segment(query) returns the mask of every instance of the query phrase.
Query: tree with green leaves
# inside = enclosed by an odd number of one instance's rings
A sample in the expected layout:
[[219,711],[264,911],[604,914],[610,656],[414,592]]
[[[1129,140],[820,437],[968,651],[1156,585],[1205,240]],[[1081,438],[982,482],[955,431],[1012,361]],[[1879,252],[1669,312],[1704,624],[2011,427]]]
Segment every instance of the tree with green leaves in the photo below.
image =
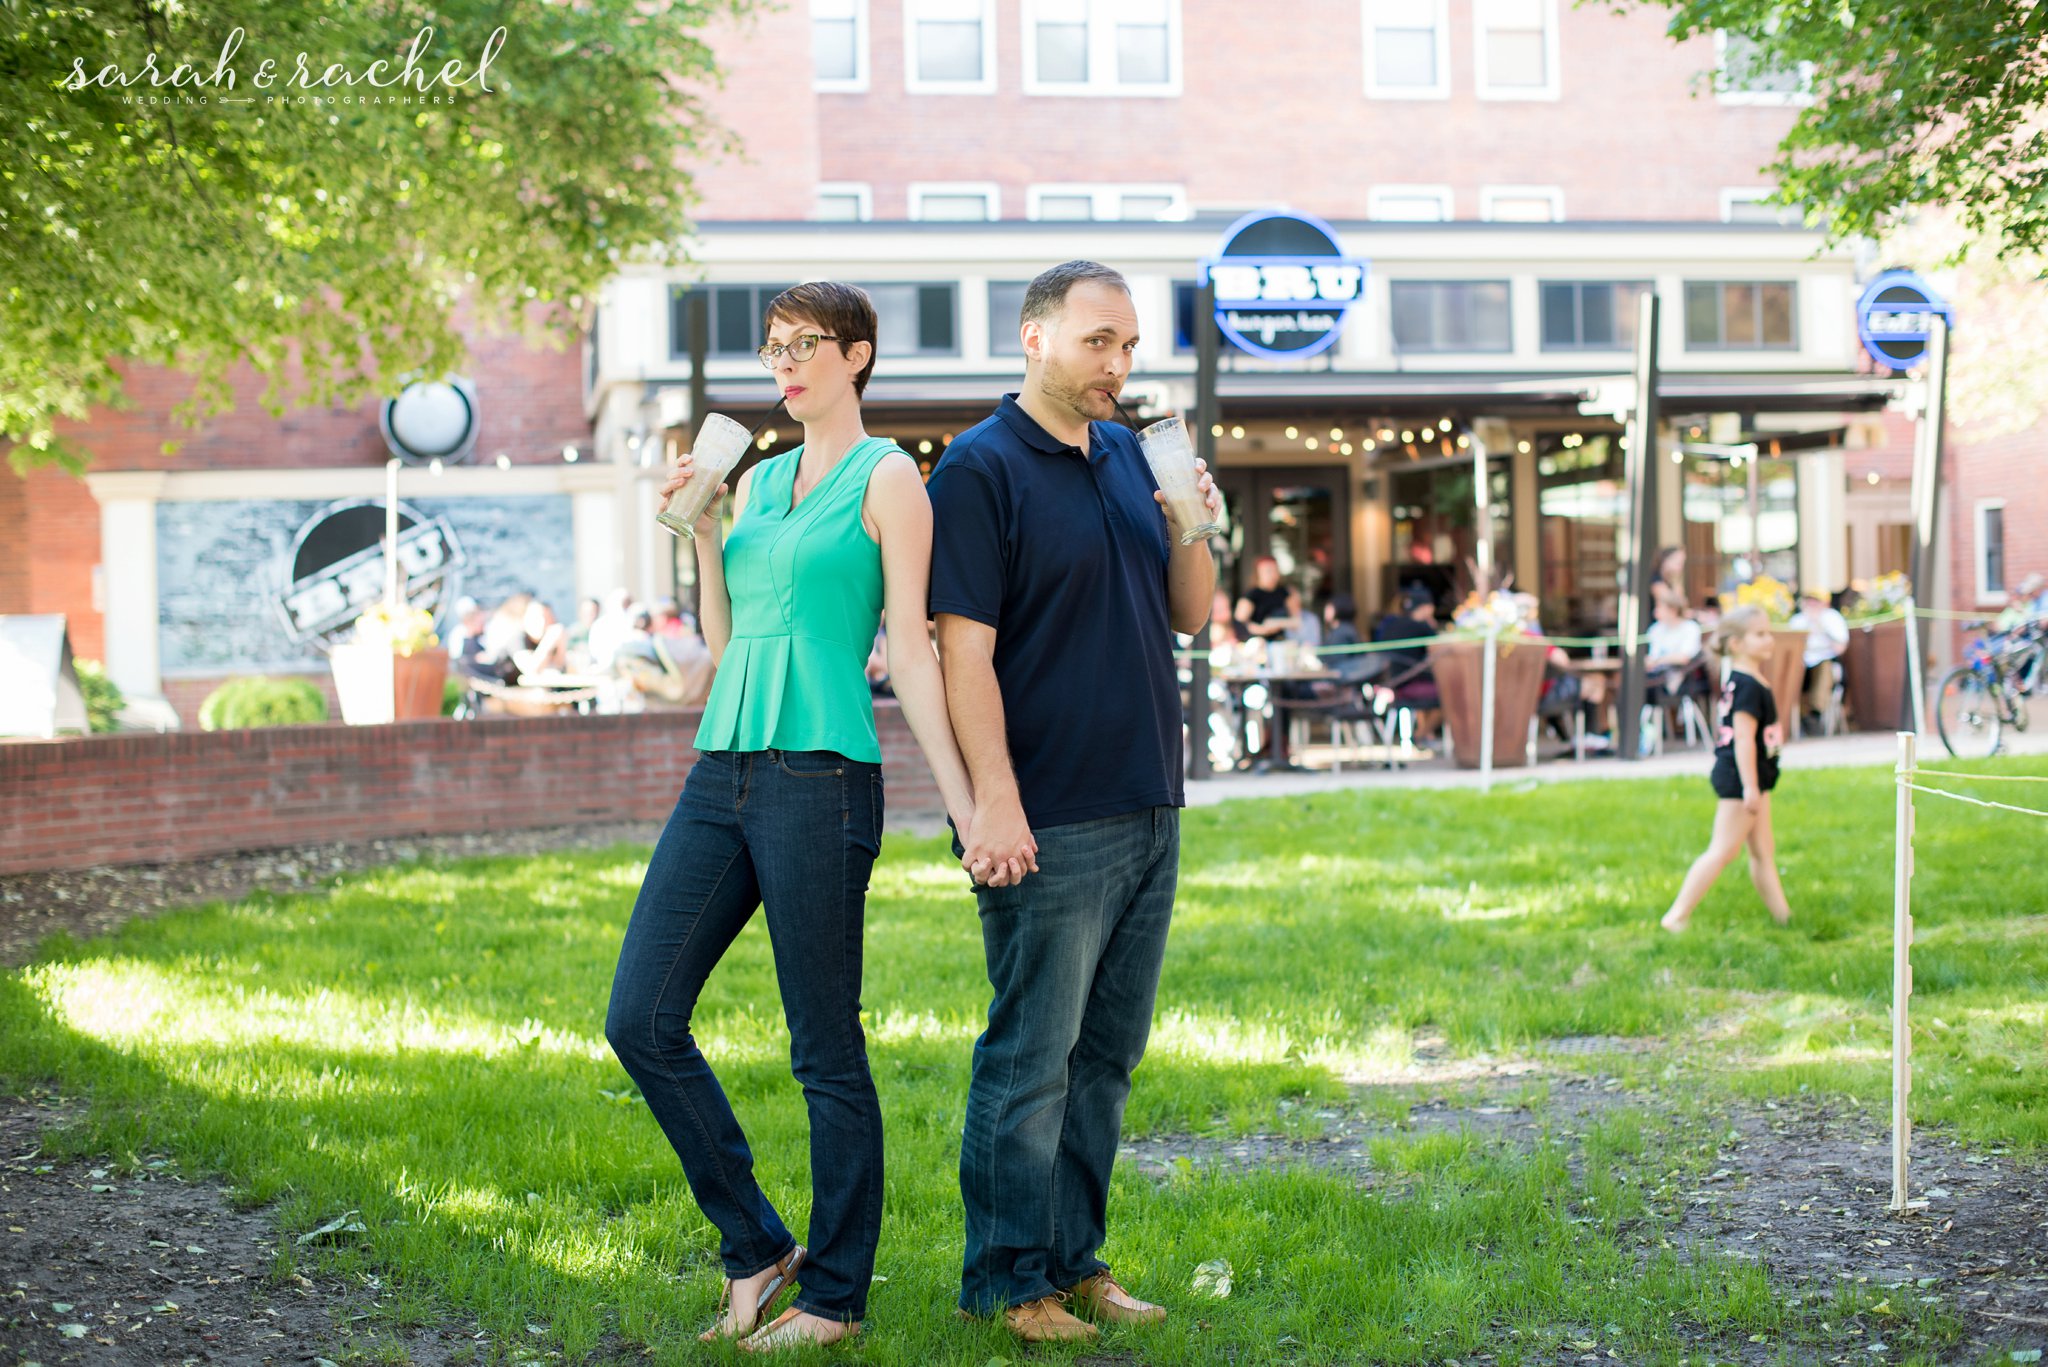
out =
[[1738,37],[1751,73],[1736,83],[1751,84],[1755,75],[1777,73],[1802,83],[1810,96],[1765,172],[1775,178],[1780,201],[1805,209],[1835,237],[1883,237],[1905,214],[1928,205],[1951,211],[1969,234],[1997,234],[2011,247],[2034,253],[2048,247],[2048,120],[2048,7],[2020,0],[1657,0],[1671,11],[1668,32],[1677,41],[1718,31]]
[[669,250],[688,226],[688,159],[725,143],[699,96],[717,74],[703,30],[752,0],[439,0],[431,6],[400,0],[0,0],[0,437],[17,469],[83,457],[53,426],[121,399],[123,362],[178,366],[199,380],[187,418],[229,407],[228,367],[242,360],[264,378],[266,407],[349,402],[459,368],[465,349],[452,320],[458,301],[479,324],[523,324],[538,310],[572,328],[599,284],[631,254]]

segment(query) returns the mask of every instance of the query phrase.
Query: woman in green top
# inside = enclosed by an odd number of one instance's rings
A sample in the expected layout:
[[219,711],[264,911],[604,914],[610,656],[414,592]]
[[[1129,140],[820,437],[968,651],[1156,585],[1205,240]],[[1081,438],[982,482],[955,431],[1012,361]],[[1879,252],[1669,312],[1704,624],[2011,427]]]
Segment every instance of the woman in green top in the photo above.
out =
[[[716,502],[696,528],[702,632],[719,667],[695,743],[700,754],[651,860],[621,949],[606,1034],[676,1150],[697,1202],[719,1230],[726,1278],[719,1319],[703,1338],[738,1337],[748,1349],[835,1342],[859,1332],[873,1270],[883,1199],[881,1118],[859,1023],[864,898],[882,827],[881,757],[864,669],[885,605],[891,680],[953,820],[965,831],[973,817],[969,780],[950,724],[939,666],[925,629],[932,514],[918,466],[892,443],[865,434],[858,401],[873,367],[877,319],[867,295],[853,286],[814,282],[785,291],[769,305],[762,358],[806,437],[801,448],[760,463],[739,478],[731,536],[722,542]],[[764,907],[791,1040],[792,1065],[809,1107],[813,1195],[808,1249],[796,1242],[755,1180],[748,1143],[689,1026],[704,981],[757,907]],[[763,1327],[779,1295],[796,1281],[803,1288],[787,1312]],[[665,500],[692,471],[686,455],[661,492]]]

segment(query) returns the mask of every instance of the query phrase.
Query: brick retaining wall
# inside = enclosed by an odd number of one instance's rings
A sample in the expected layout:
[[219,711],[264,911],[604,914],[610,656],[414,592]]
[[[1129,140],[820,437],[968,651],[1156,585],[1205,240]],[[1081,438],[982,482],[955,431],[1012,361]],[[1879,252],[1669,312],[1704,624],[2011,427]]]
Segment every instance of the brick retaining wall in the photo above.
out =
[[[638,715],[424,722],[368,727],[336,724],[211,733],[129,734],[63,741],[0,744],[0,873],[185,860],[236,851],[303,844],[667,817],[694,757],[695,711]],[[936,787],[896,704],[878,703],[876,713],[883,751],[890,826],[942,816]]]

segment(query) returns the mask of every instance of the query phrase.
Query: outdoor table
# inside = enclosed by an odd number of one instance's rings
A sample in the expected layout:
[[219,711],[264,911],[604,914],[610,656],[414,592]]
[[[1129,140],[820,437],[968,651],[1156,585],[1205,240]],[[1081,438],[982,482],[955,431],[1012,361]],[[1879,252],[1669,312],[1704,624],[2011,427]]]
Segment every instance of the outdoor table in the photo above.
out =
[[[1239,669],[1218,670],[1214,677],[1235,693],[1247,730],[1245,746],[1248,759],[1250,754],[1248,731],[1250,717],[1249,710],[1244,704],[1244,693],[1251,685],[1262,683],[1272,689],[1283,683],[1334,681],[1341,677],[1336,671],[1328,669],[1277,672],[1267,669]],[[1294,768],[1289,752],[1288,728],[1284,714],[1285,702],[1273,691],[1274,722],[1271,729],[1272,751],[1268,768],[1287,770]]]

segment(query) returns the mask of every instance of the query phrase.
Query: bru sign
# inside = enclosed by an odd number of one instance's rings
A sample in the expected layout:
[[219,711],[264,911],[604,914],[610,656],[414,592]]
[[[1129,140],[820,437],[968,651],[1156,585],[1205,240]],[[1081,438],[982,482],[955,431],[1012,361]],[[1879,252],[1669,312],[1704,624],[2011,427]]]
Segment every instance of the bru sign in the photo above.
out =
[[1858,299],[1857,310],[1859,333],[1867,352],[1880,364],[1895,370],[1905,370],[1920,362],[1927,354],[1931,318],[1938,315],[1953,327],[1953,310],[1916,272],[1888,269],[1872,279]]
[[[329,640],[352,626],[358,616],[384,597],[386,575],[382,544],[386,510],[380,500],[343,500],[324,509],[303,525],[283,560],[280,589],[275,601],[291,640]],[[463,553],[452,529],[443,518],[426,518],[402,502],[398,505],[398,553],[402,595],[406,602],[444,618],[455,599]]]
[[1226,337],[1248,353],[1272,359],[1306,358],[1335,344],[1348,311],[1363,299],[1367,262],[1345,256],[1331,227],[1309,215],[1286,211],[1265,211],[1246,216],[1227,230],[1216,254],[1200,263],[1202,272],[1215,290],[1215,321]]

